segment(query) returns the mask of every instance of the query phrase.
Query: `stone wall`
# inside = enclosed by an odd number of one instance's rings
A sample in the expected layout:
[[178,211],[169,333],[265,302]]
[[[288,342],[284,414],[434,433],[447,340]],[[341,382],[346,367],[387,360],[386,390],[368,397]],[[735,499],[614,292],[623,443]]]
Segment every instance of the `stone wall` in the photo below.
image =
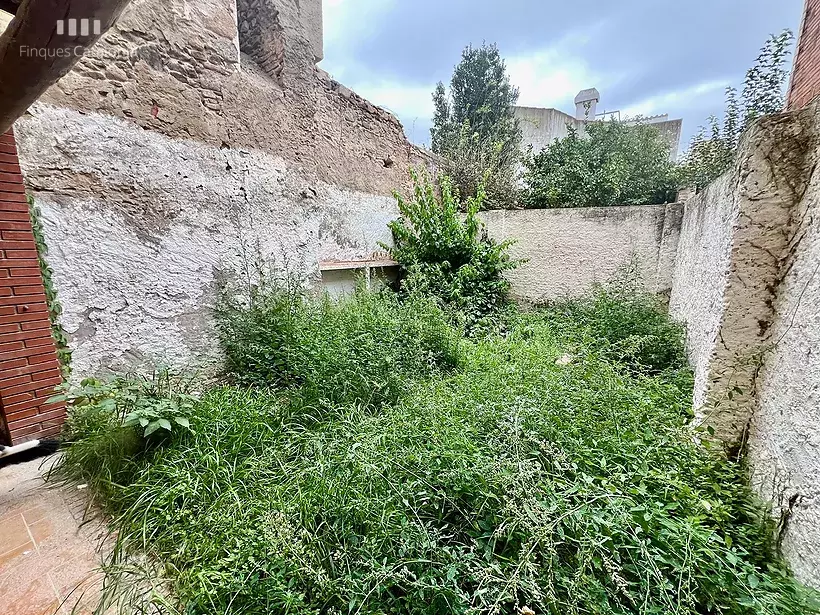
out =
[[281,22],[279,13],[272,0],[237,0],[237,16],[239,45],[240,51],[247,54],[257,63],[260,68],[281,85],[285,62],[285,32]]
[[732,454],[747,452],[754,486],[771,505],[778,524],[778,544],[800,580],[820,588],[820,409],[818,394],[820,390],[820,279],[817,275],[820,259],[820,180],[815,172],[820,155],[820,109],[815,105],[798,112],[768,117],[755,124],[743,138],[735,168],[700,195],[686,203],[670,305],[672,313],[687,324],[690,359],[695,369],[695,404],[699,420],[713,428]]
[[71,334],[77,375],[136,364],[146,359],[178,363],[201,362],[214,349],[209,318],[218,279],[251,267],[257,253],[307,277],[314,275],[318,259],[367,257],[379,240],[389,239],[386,223],[396,215],[390,192],[407,184],[409,167],[431,165],[430,157],[407,142],[399,120],[338,83],[314,65],[321,52],[321,0],[134,0],[118,22],[66,77],[60,80],[16,125],[27,187],[43,210],[57,284],[65,303],[64,323]]
[[[315,39],[321,23],[314,0],[239,0],[240,10],[262,7],[258,13],[237,13],[237,0],[173,0],[157,3],[146,0],[133,0],[117,23],[71,72],[45,94],[41,102],[85,112],[97,112],[124,119],[146,129],[176,139],[198,141],[212,146],[263,150],[284,159],[294,170],[319,177],[323,181],[356,190],[386,195],[407,182],[407,167],[429,164],[429,156],[408,142],[398,119],[337,83],[315,66],[316,53],[322,42]],[[239,35],[238,22],[247,32],[260,34],[258,40]],[[240,48],[257,54],[240,53]]]
[[634,263],[635,272],[645,288],[652,292],[667,293],[671,290],[672,274],[680,227],[682,210],[680,203],[670,205],[530,210],[503,210],[483,212],[480,217],[486,222],[490,235],[499,240],[512,239],[516,241],[510,252],[515,258],[528,259],[526,263],[510,273],[514,296],[532,302],[580,296],[594,285],[608,283]]
[[27,188],[42,209],[54,278],[64,309],[61,321],[71,338],[74,371],[78,376],[152,362],[199,366],[214,358],[217,349],[211,324],[218,286],[228,281],[243,285],[261,261],[308,280],[318,277],[317,262],[329,259],[358,259],[368,257],[380,241],[390,241],[387,223],[398,215],[393,198],[346,190],[294,171],[284,160],[259,150],[215,147],[199,142],[174,139],[109,116],[40,105],[17,128]]

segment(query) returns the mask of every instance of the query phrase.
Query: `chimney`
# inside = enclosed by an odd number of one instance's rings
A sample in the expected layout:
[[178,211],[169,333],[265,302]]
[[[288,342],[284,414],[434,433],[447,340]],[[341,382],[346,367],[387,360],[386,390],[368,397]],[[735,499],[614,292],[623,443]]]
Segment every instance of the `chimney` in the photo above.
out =
[[600,99],[600,94],[596,88],[581,90],[575,98],[576,110],[575,118],[579,120],[595,120],[597,105]]

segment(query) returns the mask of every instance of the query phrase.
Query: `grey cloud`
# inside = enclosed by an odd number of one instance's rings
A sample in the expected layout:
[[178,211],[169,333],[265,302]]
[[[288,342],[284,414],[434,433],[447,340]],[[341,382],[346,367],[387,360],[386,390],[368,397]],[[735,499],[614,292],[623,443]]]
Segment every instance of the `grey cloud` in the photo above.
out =
[[[356,79],[376,79],[409,85],[430,84],[440,79],[447,81],[464,45],[496,41],[504,55],[511,56],[562,44],[569,55],[582,59],[595,74],[614,77],[609,88],[596,83],[602,93],[602,103],[607,109],[626,108],[654,96],[687,89],[702,83],[725,79],[738,86],[768,35],[787,27],[798,30],[803,0],[717,0],[663,1],[652,0],[594,1],[581,10],[580,3],[513,0],[502,2],[486,0],[399,0],[369,28],[371,35],[347,43],[338,57],[328,57],[325,64],[332,73],[335,67],[348,67],[346,78],[355,86]],[[684,142],[710,114],[721,114],[724,105],[722,92],[673,102],[662,111],[684,119]],[[427,135],[419,136],[421,120],[416,120],[416,141],[427,141]],[[571,32],[588,33],[588,40],[568,36]],[[571,100],[565,110],[571,111]]]

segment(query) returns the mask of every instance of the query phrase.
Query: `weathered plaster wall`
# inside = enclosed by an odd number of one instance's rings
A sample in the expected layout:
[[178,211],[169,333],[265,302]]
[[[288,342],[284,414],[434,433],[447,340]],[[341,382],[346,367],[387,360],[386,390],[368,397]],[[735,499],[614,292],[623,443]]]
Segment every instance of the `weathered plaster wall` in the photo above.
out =
[[820,357],[820,278],[820,232],[818,228],[820,180],[815,172],[820,155],[820,109],[816,105],[801,111],[764,118],[750,129],[741,145],[735,168],[702,194],[686,203],[670,305],[672,313],[688,325],[688,347],[696,375],[695,402],[700,420],[713,427],[732,454],[746,446],[754,487],[772,506],[778,525],[778,543],[799,579],[820,589]]
[[54,277],[64,308],[62,323],[71,336],[74,370],[79,375],[136,364],[146,360],[198,365],[213,357],[217,350],[211,326],[211,313],[220,279],[234,278],[241,282],[246,269],[254,267],[258,255],[307,278],[318,276],[318,260],[367,258],[380,241],[390,241],[387,223],[397,215],[393,199],[339,188],[294,171],[280,158],[258,150],[219,148],[196,142],[174,139],[107,116],[38,105],[16,125],[26,183],[42,210]]
[[685,202],[670,299],[670,314],[687,324],[687,350],[695,378],[694,406],[700,409],[705,403],[709,368],[717,341],[730,262],[732,235],[738,214],[737,203],[733,191],[737,182],[732,174],[725,174],[701,193]]
[[663,293],[671,289],[672,272],[680,227],[682,207],[679,203],[670,205],[530,210],[505,210],[482,212],[481,217],[487,224],[490,235],[499,240],[514,239],[518,242],[510,249],[513,257],[528,259],[527,263],[510,273],[514,295],[529,301],[540,301],[581,295],[597,283],[609,282],[634,260],[639,278],[649,291]]
[[756,383],[757,405],[750,427],[748,450],[753,485],[773,506],[773,512],[779,523],[781,548],[799,579],[820,588],[820,177],[813,170],[808,188],[799,203],[792,211],[792,224],[787,259],[784,263],[774,305],[775,317]]
[[663,138],[668,141],[670,149],[670,157],[673,161],[677,159],[680,148],[680,144],[682,132],[683,119],[675,119],[656,122],[650,120],[649,124],[656,128]]
[[217,278],[246,268],[256,251],[307,276],[315,275],[317,260],[367,257],[379,241],[389,239],[386,223],[397,215],[390,191],[406,186],[408,167],[430,164],[428,156],[408,143],[398,120],[338,83],[314,65],[321,52],[321,0],[134,0],[118,22],[69,75],[60,80],[16,125],[27,186],[44,210],[57,283],[66,308],[64,323],[73,335],[76,374],[150,360],[197,363],[215,350],[209,319]]
[[672,314],[686,323],[689,329],[689,349],[696,372],[695,406],[700,420],[714,428],[718,436],[732,448],[743,440],[755,405],[755,380],[763,349],[771,338],[771,325],[775,318],[773,305],[792,230],[792,211],[801,198],[816,159],[814,148],[815,119],[812,113],[796,113],[768,117],[754,125],[747,133],[740,147],[734,169],[686,207],[670,307]]

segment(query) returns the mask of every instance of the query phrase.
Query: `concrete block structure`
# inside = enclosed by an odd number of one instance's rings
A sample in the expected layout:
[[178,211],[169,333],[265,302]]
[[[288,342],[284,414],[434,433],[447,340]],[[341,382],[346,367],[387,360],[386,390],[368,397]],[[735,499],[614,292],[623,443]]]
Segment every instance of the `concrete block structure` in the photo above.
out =
[[[579,92],[575,99],[576,110],[574,117],[557,109],[519,106],[514,107],[514,113],[519,122],[522,133],[522,147],[526,150],[532,149],[533,153],[538,153],[556,140],[566,137],[572,128],[582,134],[588,121],[622,121],[619,111],[597,113],[601,95],[597,89],[589,88]],[[669,119],[667,114],[645,117],[639,120],[626,118],[622,120],[629,124],[641,123],[654,125],[670,144],[670,159],[675,160],[679,151],[682,128],[682,119]]]

